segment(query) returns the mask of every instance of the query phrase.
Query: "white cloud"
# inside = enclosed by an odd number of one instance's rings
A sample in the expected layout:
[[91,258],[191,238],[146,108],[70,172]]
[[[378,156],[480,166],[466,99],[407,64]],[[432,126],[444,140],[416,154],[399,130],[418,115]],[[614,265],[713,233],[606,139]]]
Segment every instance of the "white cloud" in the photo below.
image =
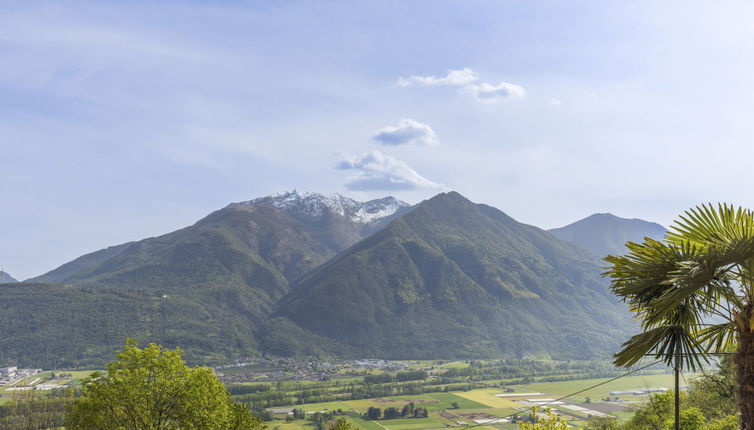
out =
[[422,176],[412,168],[404,162],[376,151],[347,157],[338,162],[336,166],[337,169],[358,171],[357,174],[348,178],[346,185],[348,189],[361,191],[378,190],[406,190],[429,189],[446,189],[444,185],[432,181]]
[[485,103],[496,103],[508,99],[518,99],[526,97],[526,90],[521,86],[505,82],[501,82],[496,85],[480,81],[476,72],[468,68],[464,68],[459,70],[448,70],[446,76],[442,77],[413,75],[408,78],[400,78],[396,84],[401,87],[406,87],[414,85],[429,86],[450,86],[459,87],[459,91],[470,94],[478,101]]
[[484,82],[477,85],[466,85],[465,90],[472,94],[478,101],[485,103],[496,103],[508,98],[524,98],[526,93],[523,87],[505,82],[502,82],[497,85],[494,85]]
[[562,103],[562,101],[558,99],[553,97],[554,98],[550,98],[549,101],[548,101],[551,106],[560,106]]
[[397,146],[402,145],[431,146],[439,144],[438,137],[432,128],[427,124],[408,118],[402,118],[397,126],[391,126],[385,127],[376,131],[371,139],[383,145]]
[[398,86],[405,87],[410,86],[415,84],[419,85],[436,86],[434,85],[464,86],[470,84],[478,80],[477,74],[472,70],[468,68],[466,68],[459,70],[448,70],[446,77],[439,77],[429,76],[425,77],[414,75],[408,78],[400,78],[398,82]]

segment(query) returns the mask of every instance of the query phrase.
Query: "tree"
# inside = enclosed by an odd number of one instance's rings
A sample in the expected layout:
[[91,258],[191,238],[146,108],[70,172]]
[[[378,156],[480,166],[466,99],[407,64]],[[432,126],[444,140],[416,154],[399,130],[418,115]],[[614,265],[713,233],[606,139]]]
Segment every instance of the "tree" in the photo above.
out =
[[712,423],[708,428],[710,430],[735,430],[739,428],[739,420],[738,416],[734,415],[729,415]]
[[[697,408],[689,408],[680,412],[680,426],[681,430],[704,430],[706,419],[702,412]],[[664,430],[672,430],[674,427],[674,419],[668,418],[665,423]]]
[[169,350],[152,343],[144,349],[138,348],[134,340],[129,340],[114,362],[108,364],[106,373],[95,372],[83,382],[82,396],[74,400],[66,415],[66,428],[70,430],[97,430],[118,429],[141,430],[186,430],[190,429],[221,430],[252,430],[265,428],[261,421],[253,417],[246,406],[235,406],[224,386],[208,367],[187,367],[182,359],[181,349]]
[[420,407],[418,407],[414,409],[414,417],[417,418],[427,418],[428,416],[428,412],[426,408]]
[[70,393],[66,393],[62,396],[51,396],[39,394],[32,391],[14,393],[12,400],[7,404],[0,406],[0,430],[29,430],[59,428],[64,424],[65,412],[71,401]]
[[351,425],[349,422],[344,419],[340,419],[329,429],[332,430],[359,430],[359,428]]
[[628,427],[632,429],[641,429],[662,430],[666,421],[673,417],[673,408],[674,394],[671,390],[663,393],[650,394],[644,404],[635,408],[633,416],[630,421]]
[[566,421],[560,419],[557,415],[553,414],[549,408],[546,410],[545,414],[537,414],[537,409],[535,406],[532,411],[532,417],[534,422],[519,421],[519,430],[568,430],[568,425]]
[[263,423],[264,420],[260,417],[255,416],[247,405],[241,403],[231,402],[231,414],[230,425],[228,426],[228,430],[257,430],[266,429],[266,427]]
[[618,430],[620,427],[617,418],[613,417],[595,417],[588,422],[585,429],[588,430]]
[[379,408],[373,407],[369,407],[367,411],[367,417],[372,420],[377,420],[381,418],[382,414],[381,409]]
[[383,413],[383,417],[386,419],[392,419],[399,418],[400,416],[400,412],[394,407],[389,407],[385,409]]
[[708,420],[713,421],[718,420],[737,413],[734,390],[734,373],[731,363],[730,355],[727,355],[719,360],[717,369],[714,371],[705,370],[698,376],[691,381],[688,393],[689,406],[699,408]]
[[[631,366],[649,354],[678,367],[697,369],[709,354],[735,350],[733,361],[736,366],[736,400],[741,417],[740,429],[754,430],[754,212],[722,203],[716,209],[711,205],[703,205],[687,211],[675,223],[662,242],[647,237],[642,244],[627,242],[629,253],[623,256],[609,256],[604,259],[612,265],[605,274],[611,278],[611,290],[625,300],[641,320],[643,332],[630,338],[616,355],[615,363],[620,366]],[[714,316],[724,319],[723,323],[706,325],[707,317]]]

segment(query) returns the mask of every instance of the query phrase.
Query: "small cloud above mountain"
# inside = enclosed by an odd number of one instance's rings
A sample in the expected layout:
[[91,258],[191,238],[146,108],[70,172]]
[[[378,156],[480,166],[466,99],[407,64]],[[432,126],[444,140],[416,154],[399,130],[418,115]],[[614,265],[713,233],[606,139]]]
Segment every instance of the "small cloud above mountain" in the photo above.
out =
[[379,150],[357,155],[345,157],[337,163],[336,168],[343,170],[352,170],[358,172],[353,176],[349,177],[346,184],[348,189],[360,191],[389,190],[445,189],[444,185],[430,180],[424,177],[406,163],[393,157],[382,154]]
[[419,146],[434,146],[440,144],[436,133],[429,125],[409,118],[402,118],[397,126],[388,126],[376,131],[372,138],[376,142],[388,146],[412,145]]
[[398,82],[398,86],[405,87],[413,85],[419,85],[432,86],[436,85],[459,86],[466,86],[478,80],[478,75],[472,70],[468,68],[466,68],[459,70],[448,70],[446,76],[442,77],[427,76],[425,77],[414,75],[408,78],[400,78]]
[[520,99],[526,97],[526,90],[521,86],[506,82],[501,82],[497,84],[493,84],[486,82],[480,80],[477,73],[468,68],[457,70],[448,70],[446,75],[442,77],[430,76],[421,76],[413,75],[407,78],[400,78],[397,83],[398,86],[405,87],[416,85],[425,86],[451,86],[458,87],[460,92],[470,95],[480,102],[485,103],[496,103],[508,99]]

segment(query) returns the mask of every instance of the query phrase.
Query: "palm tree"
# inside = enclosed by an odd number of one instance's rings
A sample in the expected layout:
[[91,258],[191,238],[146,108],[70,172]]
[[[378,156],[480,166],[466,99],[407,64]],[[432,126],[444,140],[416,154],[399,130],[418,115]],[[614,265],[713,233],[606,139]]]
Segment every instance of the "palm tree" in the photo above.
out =
[[[708,354],[734,350],[733,360],[737,368],[736,401],[741,414],[741,430],[754,430],[754,212],[722,203],[716,208],[711,205],[703,205],[687,211],[675,223],[662,242],[645,237],[643,244],[627,242],[629,252],[622,256],[609,256],[604,259],[611,264],[605,275],[611,278],[611,290],[626,301],[641,323],[643,332],[629,339],[615,357],[616,366],[631,366],[647,355],[652,355],[677,368],[696,369],[707,359]],[[717,324],[706,324],[711,320],[717,320]]]

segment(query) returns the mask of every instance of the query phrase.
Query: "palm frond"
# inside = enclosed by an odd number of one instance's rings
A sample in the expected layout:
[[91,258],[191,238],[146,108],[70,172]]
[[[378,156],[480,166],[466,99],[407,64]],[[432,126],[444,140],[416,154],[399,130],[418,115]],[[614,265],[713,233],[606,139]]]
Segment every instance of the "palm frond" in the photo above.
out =
[[666,325],[647,330],[634,336],[623,344],[623,349],[614,356],[614,362],[616,366],[629,367],[634,365],[647,356],[653,356],[671,366],[678,364],[683,368],[694,370],[701,368],[703,364],[708,362],[706,355],[698,353],[704,349],[696,338],[694,333],[688,331],[687,327],[676,325]]
[[697,333],[699,343],[705,346],[707,352],[712,353],[718,353],[730,351],[734,346],[736,342],[736,325],[734,321],[728,321],[725,323],[712,325],[704,328]]

